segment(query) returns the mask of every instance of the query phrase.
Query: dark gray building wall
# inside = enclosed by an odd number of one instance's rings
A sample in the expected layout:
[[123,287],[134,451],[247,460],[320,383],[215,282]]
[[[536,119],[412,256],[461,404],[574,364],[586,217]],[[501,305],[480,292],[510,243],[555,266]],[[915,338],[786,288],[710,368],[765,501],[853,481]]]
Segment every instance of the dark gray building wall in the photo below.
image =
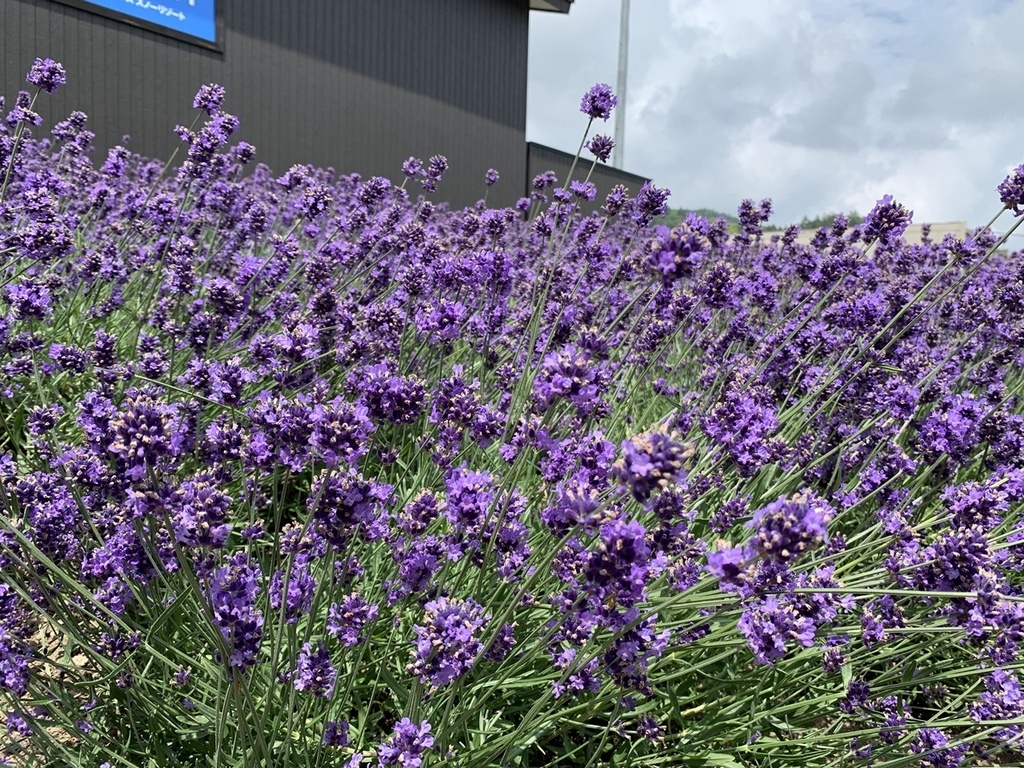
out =
[[132,136],[131,150],[166,159],[179,143],[172,130],[176,124],[190,125],[196,114],[190,104],[199,85],[215,81],[227,89],[224,109],[240,118],[242,127],[235,137],[256,145],[258,159],[280,174],[296,163],[332,166],[340,172],[401,178],[401,163],[410,156],[446,155],[451,169],[433,198],[468,205],[483,196],[485,170],[495,167],[503,176],[488,195],[489,204],[510,205],[523,193],[526,166],[525,125],[529,3],[525,0],[219,0],[223,21],[222,54],[48,0],[0,0],[2,39],[2,90],[10,105],[35,57],[51,57],[65,65],[69,82],[54,95],[41,94],[38,106],[46,121],[36,136],[76,108],[89,114],[89,126],[97,135],[98,159],[126,133]]
[[[572,179],[583,181],[590,172],[590,181],[597,187],[597,197],[593,203],[582,203],[579,210],[587,214],[599,208],[604,203],[604,199],[615,185],[625,185],[634,197],[643,184],[651,180],[598,162],[591,173],[592,156],[584,150],[577,164]],[[534,177],[549,170],[555,172],[560,186],[564,184],[571,168],[574,156],[572,154],[530,141],[527,145],[527,156],[526,195],[531,190]]]

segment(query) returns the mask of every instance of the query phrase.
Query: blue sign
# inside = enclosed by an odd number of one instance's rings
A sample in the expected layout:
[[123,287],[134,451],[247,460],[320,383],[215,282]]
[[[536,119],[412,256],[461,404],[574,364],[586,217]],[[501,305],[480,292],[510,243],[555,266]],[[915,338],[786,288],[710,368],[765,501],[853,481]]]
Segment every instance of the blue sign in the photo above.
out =
[[154,31],[169,33],[173,36],[206,43],[213,47],[218,46],[218,27],[216,9],[216,0],[56,0],[63,3],[139,25]]

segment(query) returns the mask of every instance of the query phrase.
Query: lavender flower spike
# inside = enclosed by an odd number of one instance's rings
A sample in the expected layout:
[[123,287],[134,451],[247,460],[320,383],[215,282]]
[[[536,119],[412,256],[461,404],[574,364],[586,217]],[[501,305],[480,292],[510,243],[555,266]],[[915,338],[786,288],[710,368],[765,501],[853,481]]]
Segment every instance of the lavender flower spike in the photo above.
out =
[[618,98],[613,94],[609,85],[602,83],[597,83],[584,95],[579,110],[593,119],[609,120],[612,109],[618,104]]
[[483,630],[490,618],[481,605],[470,599],[462,600],[441,597],[425,604],[424,625],[414,625],[413,630],[417,636],[414,658],[407,668],[409,673],[418,676],[423,683],[429,683],[433,690],[450,683],[470,670],[483,649],[483,644],[480,638]]
[[219,112],[226,93],[223,86],[216,84],[205,84],[200,87],[193,101],[193,108],[205,110],[208,115],[212,117]]
[[786,562],[793,559],[814,545],[824,540],[826,533],[826,524],[832,518],[833,510],[827,503],[809,493],[795,494],[790,500],[783,497],[757,511],[747,526],[755,531],[750,541],[763,558]]
[[616,462],[614,468],[619,478],[631,491],[637,500],[645,502],[656,489],[662,490],[685,477],[685,465],[694,453],[694,445],[680,441],[678,434],[661,428],[622,442],[623,459]]
[[1024,168],[1024,163],[1018,167],[1001,182],[997,188],[1000,195],[1000,200],[1016,217],[1024,214]]
[[864,220],[864,235],[865,243],[877,239],[883,242],[894,242],[903,234],[911,222],[913,213],[904,206],[894,201],[891,195],[884,195]]
[[394,726],[394,735],[378,748],[379,766],[399,765],[405,768],[419,768],[422,764],[422,754],[434,746],[434,738],[430,736],[431,726],[428,721],[422,721],[417,725],[407,718],[404,718]]
[[64,67],[59,63],[49,58],[44,59],[36,58],[34,63],[26,77],[27,82],[51,94],[55,92],[59,86],[66,83],[66,73]]
[[315,650],[309,642],[303,644],[297,659],[293,684],[297,691],[306,692],[319,697],[330,698],[333,692],[337,676],[337,672],[331,663],[330,654],[321,642]]
[[587,149],[596,157],[598,161],[605,163],[609,160],[611,153],[615,145],[615,141],[611,137],[604,135],[595,135],[586,145]]

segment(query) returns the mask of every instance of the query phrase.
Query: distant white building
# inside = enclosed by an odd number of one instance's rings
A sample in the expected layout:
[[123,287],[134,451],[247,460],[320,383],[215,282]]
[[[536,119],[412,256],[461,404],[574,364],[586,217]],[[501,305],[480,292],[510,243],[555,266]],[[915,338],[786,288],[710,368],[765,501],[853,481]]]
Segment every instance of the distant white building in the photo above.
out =
[[[966,222],[960,221],[952,222],[935,222],[930,224],[929,240],[933,242],[941,242],[948,233],[958,239],[963,239],[968,233],[969,229]],[[902,236],[908,244],[920,244],[922,240],[922,229],[926,224],[911,224]],[[816,233],[816,229],[805,229],[797,236],[797,242],[805,245],[809,243]]]

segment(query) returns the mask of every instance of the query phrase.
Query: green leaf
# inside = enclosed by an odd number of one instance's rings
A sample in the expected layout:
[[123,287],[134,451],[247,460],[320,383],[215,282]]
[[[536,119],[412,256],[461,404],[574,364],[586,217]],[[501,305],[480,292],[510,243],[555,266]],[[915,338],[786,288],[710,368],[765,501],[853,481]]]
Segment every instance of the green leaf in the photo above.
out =
[[704,757],[704,766],[712,766],[716,768],[744,768],[743,764],[739,762],[731,755],[723,753],[710,753]]

